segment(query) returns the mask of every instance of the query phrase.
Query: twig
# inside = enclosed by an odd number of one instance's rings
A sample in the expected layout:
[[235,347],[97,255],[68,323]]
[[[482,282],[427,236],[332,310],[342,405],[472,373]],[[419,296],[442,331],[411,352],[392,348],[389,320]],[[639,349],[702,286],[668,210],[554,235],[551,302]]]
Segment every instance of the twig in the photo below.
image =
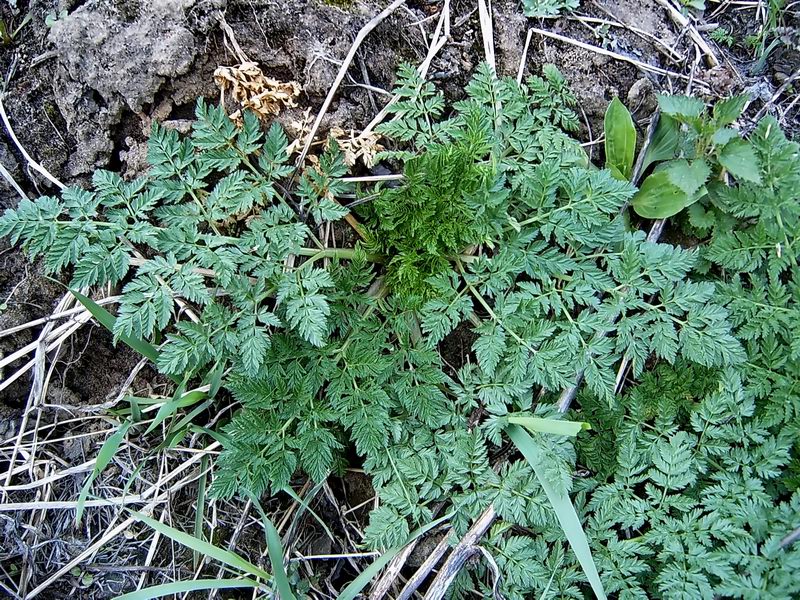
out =
[[1,162],[0,165],[0,174],[9,184],[17,193],[22,199],[28,199],[24,192],[14,179],[10,172],[6,168]]
[[[7,503],[0,503],[0,513],[7,512],[14,512],[32,510],[76,510],[78,507],[78,501],[52,501],[48,502],[36,501],[29,502]],[[134,504],[142,504],[148,502],[137,495],[127,495],[129,496],[107,498],[95,500],[86,500],[83,506],[88,507],[123,506]]]
[[615,14],[598,2],[594,0],[593,5],[615,21],[610,21],[603,19],[593,17],[581,16],[570,16],[569,19],[579,21],[589,28],[591,23],[602,25],[607,25],[629,30],[635,35],[654,45],[657,49],[666,55],[668,59],[674,63],[679,64],[683,58],[683,56],[658,37],[647,31],[633,26],[619,18]]
[[338,560],[358,558],[372,558],[380,555],[380,552],[360,552],[341,554],[303,555],[296,551],[297,557],[291,558],[289,562],[296,562],[320,560]]
[[527,56],[531,39],[533,34],[533,30],[529,29],[526,38],[520,62],[516,80],[517,84],[521,84],[524,72],[525,65],[527,60]]
[[[421,64],[417,67],[417,71],[423,79],[427,74],[431,63],[438,52],[443,48],[450,36],[450,0],[444,0],[440,18],[435,29],[432,42],[425,58]],[[368,136],[376,126],[384,120],[389,113],[389,108],[400,99],[399,95],[394,95],[378,114],[372,119],[359,136],[361,138]]]
[[[228,543],[227,550],[230,552],[235,552],[236,546],[252,507],[252,500],[248,499],[242,511],[239,519],[236,525]],[[223,565],[219,567],[217,574],[217,579],[222,579],[225,572],[225,566]],[[209,594],[209,598],[216,598],[219,594],[218,590],[214,590]]]
[[309,150],[323,118],[331,104],[339,86],[345,77],[348,69],[364,39],[375,27],[391,14],[399,7],[404,4],[406,0],[395,0],[391,4],[372,19],[359,31],[351,48],[343,61],[335,80],[328,93],[322,107],[318,113],[314,123],[306,139],[306,142],[296,162],[297,166],[302,165]]
[[398,554],[392,559],[385,569],[384,572],[374,586],[369,596],[370,600],[381,600],[386,594],[399,575],[405,563],[419,542],[420,538],[418,537],[413,540]]
[[484,48],[485,59],[494,74],[497,75],[496,70],[492,16],[490,0],[487,6],[487,0],[478,0],[478,9],[482,40]]
[[30,167],[35,170],[60,189],[64,189],[66,186],[52,175],[40,164],[31,157],[19,141],[15,134],[5,110],[3,102],[4,94],[0,94],[0,116],[10,137]]
[[[395,0],[394,2],[369,21],[358,33],[348,53],[342,63],[338,73],[313,124],[311,129],[307,135],[305,144],[296,161],[297,167],[302,166],[311,147],[322,120],[327,112],[340,85],[346,76],[349,68],[359,48],[368,34],[400,6],[404,4],[406,0]],[[347,222],[362,239],[367,239],[367,233],[351,212],[344,216]]]
[[[33,360],[25,364],[21,373],[41,363],[45,354],[53,345],[49,347],[47,343],[52,331],[53,336],[59,335],[67,325],[72,327],[66,327],[66,334],[56,341],[56,347],[74,331],[81,326],[80,322],[75,325],[65,324],[53,331],[53,322],[46,324],[36,341],[26,347],[24,354],[14,353],[10,356],[22,356],[36,347],[36,354]],[[5,481],[5,487],[11,484],[12,470],[30,416],[38,399],[38,392],[42,389],[44,376],[37,369],[37,375],[31,388],[15,445],[9,461],[9,469]],[[68,293],[63,296],[57,306],[56,312],[65,310],[73,300],[73,296]],[[4,381],[0,388],[5,388],[12,381],[17,379],[20,375],[19,371]],[[33,459],[33,453],[31,453],[29,460],[32,465]],[[8,364],[6,359],[0,364]]]
[[[583,42],[558,34],[548,31],[535,28],[531,28],[531,31],[545,37],[549,37],[558,41],[579,47],[585,50],[593,52],[618,60],[631,64],[645,71],[664,76],[674,77],[686,80],[690,77],[686,75],[651,65],[650,65],[639,60]],[[701,82],[705,85],[708,86],[705,82]]]
[[701,50],[705,56],[708,64],[712,67],[717,67],[721,64],[714,51],[685,15],[684,15],[667,0],[657,0],[655,1],[669,13],[671,19],[679,26],[686,29],[694,42]]
[[[80,464],[66,469],[60,472],[37,480],[30,483],[4,486],[0,486],[0,492],[20,491],[33,489],[50,484],[61,479],[77,474],[86,472],[92,470],[96,462],[95,458]],[[107,432],[98,432],[102,434]]]
[[755,124],[763,117],[776,102],[781,95],[800,77],[800,68],[790,75],[776,91],[767,103],[765,103],[751,121]]
[[[80,306],[67,310],[54,313],[48,316],[37,319],[15,326],[0,331],[0,338],[10,335],[23,330],[39,326],[62,318],[71,317],[77,314],[89,313],[84,306]],[[110,296],[94,301],[99,305],[109,304],[118,302],[121,296]]]
[[233,47],[233,51],[237,56],[241,64],[244,63],[250,62],[249,58],[243,51],[235,37],[234,31],[224,18],[224,14],[220,12],[218,19],[225,34],[225,43],[229,42]]
[[450,529],[445,530],[445,534],[429,556],[425,560],[415,573],[410,578],[398,597],[397,600],[409,600],[447,551],[449,547],[449,537]]
[[503,600],[503,596],[500,591],[500,587],[502,580],[499,568],[496,561],[490,552],[479,544],[473,547],[480,553],[481,553],[488,564],[493,576],[492,593],[494,600]]
[[795,542],[800,539],[800,527],[799,527],[793,531],[786,536],[782,539],[779,545],[780,548],[784,549],[786,548]]
[[[97,551],[112,539],[127,529],[136,522],[135,517],[128,517],[118,525],[105,532],[101,537],[76,556],[33,590],[26,595],[26,600],[31,600],[47,589],[56,581]],[[189,475],[174,484],[151,500],[143,509],[144,512],[151,512],[155,507],[169,499],[173,494],[203,476],[201,471]],[[166,477],[162,483],[167,483],[176,478],[195,463],[200,460],[202,456],[221,446],[219,442],[213,442],[201,452],[194,453],[182,464]],[[144,498],[153,495],[157,488],[153,487],[144,491],[140,496]]]
[[444,564],[425,595],[424,600],[441,600],[467,560],[477,552],[475,546],[496,518],[496,512],[494,507],[491,503],[479,517],[467,533],[456,546]]

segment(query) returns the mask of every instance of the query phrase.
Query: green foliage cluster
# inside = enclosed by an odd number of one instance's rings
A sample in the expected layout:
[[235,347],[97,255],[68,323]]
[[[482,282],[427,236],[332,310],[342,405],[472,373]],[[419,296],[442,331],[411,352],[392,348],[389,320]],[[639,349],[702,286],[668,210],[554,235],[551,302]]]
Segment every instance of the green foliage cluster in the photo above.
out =
[[765,14],[762,23],[754,33],[745,37],[744,42],[745,46],[752,51],[756,60],[750,69],[750,74],[757,75],[763,73],[771,54],[783,45],[791,46],[796,44],[796,32],[790,27],[786,27],[789,5],[788,0],[768,0],[765,4]]
[[[390,108],[394,119],[378,127],[379,132],[396,141],[410,143],[413,149],[380,153],[379,158],[400,159],[403,164],[404,181],[396,187],[382,190],[375,201],[364,211],[373,226],[378,250],[391,257],[387,267],[386,284],[410,306],[419,307],[419,303],[435,294],[429,277],[450,271],[452,259],[468,249],[485,244],[491,247],[502,233],[502,182],[497,178],[498,166],[496,158],[501,151],[492,135],[495,117],[484,110],[478,110],[470,100],[457,103],[460,119],[441,119],[445,106],[443,95],[431,83],[420,81],[415,69],[406,64],[400,67],[396,92],[401,99]],[[560,72],[551,65],[545,65],[542,76],[533,76],[513,94],[525,94],[515,99],[527,106],[525,127],[529,130],[536,126],[556,126],[570,132],[579,129],[578,117],[572,109],[577,102]],[[484,93],[492,94],[491,73],[483,71],[467,87],[467,93],[475,96]]]
[[[229,368],[255,376],[265,360],[274,330],[289,328],[308,344],[321,346],[328,332],[328,297],[325,291],[334,285],[328,270],[317,267],[318,260],[330,256],[330,251],[303,245],[317,240],[299,214],[311,213],[318,222],[342,216],[342,209],[329,197],[345,188],[337,178],[345,171],[335,144],[320,159],[320,170],[301,174],[296,199],[285,198],[279,182],[295,173],[285,149],[289,142],[280,127],[274,124],[265,136],[255,115],[248,112],[239,130],[222,110],[200,102],[192,135],[183,139],[174,131],[154,125],[147,149],[151,168],[146,177],[124,182],[116,172],[96,171],[92,191],[71,187],[64,190],[60,198],[46,196],[34,201],[24,200],[0,219],[0,233],[21,244],[31,258],[42,257],[45,271],[55,273],[71,268],[73,289],[125,282],[114,328],[115,340],[123,336],[152,340],[169,331],[157,365],[162,372],[187,378],[204,370],[222,371]],[[176,300],[188,303],[200,316],[198,322],[180,318]],[[297,255],[309,257],[301,265],[294,259]]]
[[714,41],[729,48],[733,46],[735,40],[730,30],[720,26],[711,31],[709,35]]
[[[217,496],[274,494],[301,473],[318,482],[344,469],[348,452],[357,454],[379,497],[362,540],[370,548],[393,548],[446,511],[457,536],[491,503],[499,516],[483,543],[500,568],[506,598],[584,598],[589,589],[585,572],[564,536],[551,495],[573,496],[606,591],[622,598],[787,598],[800,592],[792,574],[800,564],[800,549],[780,544],[800,515],[798,360],[800,356],[796,237],[800,222],[798,149],[770,119],[762,122],[747,142],[726,131],[741,109],[741,98],[717,106],[710,115],[692,99],[663,98],[662,111],[679,132],[667,160],[690,172],[707,163],[703,197],[692,208],[687,222],[702,244],[696,250],[649,242],[627,224],[626,208],[638,192],[628,179],[635,145],[628,134],[607,156],[609,169],[597,170],[570,134],[579,126],[565,80],[552,66],[523,84],[499,78],[484,64],[467,87],[466,98],[447,110],[442,95],[409,68],[401,69],[394,117],[381,132],[404,147],[383,156],[401,163],[405,178],[396,186],[378,189],[364,211],[371,247],[324,249],[311,227],[346,215],[336,197],[349,191],[339,150],[332,142],[316,167],[299,172],[289,164],[286,136],[276,124],[263,134],[253,114],[238,129],[221,110],[199,102],[195,127],[188,138],[155,125],[149,145],[150,173],[134,182],[101,170],[94,177],[94,192],[70,187],[60,196],[24,202],[0,218],[0,234],[19,242],[51,272],[72,271],[72,286],[121,285],[124,292],[113,329],[117,339],[142,338],[159,343],[158,368],[184,382],[203,380],[231,395],[239,408],[218,434],[226,446],[217,462],[212,489]],[[575,382],[580,371],[586,383],[572,414],[593,427],[573,439],[552,426],[531,433],[534,460],[501,460],[509,432],[528,417],[558,419],[554,395]],[[450,591],[452,598],[492,594],[485,565],[463,569]],[[616,370],[626,360],[640,384],[621,397],[614,396]],[[735,177],[731,185],[712,175],[711,157]],[[723,162],[730,143],[749,165]]]
[[[330,331],[326,344],[316,347],[293,335],[276,335],[258,377],[234,378],[231,388],[244,407],[226,431],[233,444],[220,460],[217,490],[228,495],[243,487],[260,492],[284,487],[298,467],[319,480],[339,464],[340,448],[352,442],[383,501],[367,527],[367,543],[384,548],[404,540],[412,523],[432,518],[432,508],[448,496],[459,509],[454,519],[462,530],[490,498],[491,482],[500,482],[489,466],[488,444],[500,444],[504,416],[511,411],[530,410],[537,390],[557,390],[573,381],[576,368],[584,368],[588,385],[606,400],[613,398],[612,365],[627,355],[639,373],[650,355],[672,361],[679,355],[706,365],[728,365],[744,359],[742,349],[729,333],[724,309],[710,301],[714,286],[683,281],[697,258],[693,253],[670,246],[646,243],[641,234],[626,232],[620,211],[635,189],[588,165],[580,147],[551,123],[570,123],[538,102],[535,93],[511,80],[497,81],[484,66],[467,89],[469,97],[455,106],[455,113],[434,129],[401,106],[394,126],[413,149],[405,158],[407,182],[384,191],[373,208],[376,215],[386,206],[386,231],[403,222],[409,239],[428,228],[431,241],[446,239],[454,224],[433,221],[411,192],[418,189],[415,170],[420,161],[428,168],[424,176],[460,194],[431,200],[471,217],[472,243],[483,248],[479,255],[453,255],[458,245],[418,248],[439,260],[438,272],[427,278],[422,305],[408,307],[409,281],[392,271],[392,261],[407,262],[402,254],[388,257],[388,278],[399,291],[385,299],[369,297],[370,265],[362,259],[331,269]],[[454,371],[446,365],[437,347],[449,334],[464,335],[469,327],[477,337],[471,346],[476,358]],[[448,183],[456,169],[480,175],[481,200]],[[484,427],[470,431],[469,418],[480,407],[491,415]],[[441,160],[443,153],[465,151],[475,162]],[[426,90],[425,84],[409,75],[401,84],[409,90]],[[386,249],[403,247],[389,235]]]
[[[587,395],[581,399],[582,416],[601,426],[600,436],[579,446],[578,460],[597,473],[593,478],[581,481],[579,489],[586,493],[587,533],[595,546],[595,555],[607,592],[618,593],[620,598],[793,598],[800,590],[800,586],[793,575],[800,563],[800,551],[781,548],[781,540],[795,527],[800,508],[800,491],[792,491],[787,473],[799,427],[796,417],[786,421],[769,417],[770,408],[738,369],[725,369],[714,373],[685,366],[681,369],[661,368],[650,374],[616,406],[610,407]],[[799,406],[797,393],[786,399],[786,409],[796,414]]]
[[[664,218],[672,216],[707,197],[709,183],[730,175],[742,182],[759,183],[759,164],[755,150],[731,125],[739,118],[747,102],[747,96],[741,95],[717,102],[710,112],[700,99],[684,96],[659,96],[658,101],[661,112],[655,132],[646,149],[640,165],[640,174],[645,174],[650,166],[655,165],[653,172],[644,179],[632,202],[633,209],[640,215],[647,218]],[[616,98],[608,109],[605,120],[607,165],[618,179],[632,178],[636,132],[629,112]]]
[[580,5],[580,0],[523,0],[523,12],[527,17],[540,18],[555,18],[578,9]]

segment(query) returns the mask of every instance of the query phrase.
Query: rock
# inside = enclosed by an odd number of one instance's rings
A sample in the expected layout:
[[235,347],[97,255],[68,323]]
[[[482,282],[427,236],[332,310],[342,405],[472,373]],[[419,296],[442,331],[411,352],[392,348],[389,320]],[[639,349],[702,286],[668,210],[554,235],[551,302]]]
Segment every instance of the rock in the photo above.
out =
[[653,113],[657,106],[657,102],[652,82],[646,77],[642,77],[635,82],[630,88],[627,94],[627,106],[633,112],[642,116],[646,116]]
[[[202,3],[197,0],[154,0],[150,2],[127,2],[123,0],[90,0],[65,18],[54,23],[48,37],[59,57],[53,84],[56,101],[71,134],[77,139],[77,149],[70,158],[68,169],[72,175],[91,172],[97,167],[106,165],[114,148],[112,131],[126,111],[139,114],[155,101],[156,95],[166,82],[188,72],[201,48],[204,32],[188,28],[187,13]],[[222,9],[224,0],[216,0],[211,8]],[[213,21],[194,20],[210,28]],[[202,9],[209,10],[207,1]]]

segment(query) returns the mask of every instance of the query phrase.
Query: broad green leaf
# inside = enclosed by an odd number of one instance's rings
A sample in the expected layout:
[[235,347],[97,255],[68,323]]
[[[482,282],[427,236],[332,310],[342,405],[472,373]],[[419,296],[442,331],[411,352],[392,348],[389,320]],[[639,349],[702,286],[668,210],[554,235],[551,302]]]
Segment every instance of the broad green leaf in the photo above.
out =
[[705,109],[705,105],[703,101],[694,97],[684,96],[680,96],[658,95],[658,104],[660,109],[663,113],[682,121],[692,122],[700,118]]
[[554,511],[565,536],[577,558],[580,565],[596,596],[601,600],[606,600],[606,595],[590,550],[587,538],[574,507],[568,495],[556,490],[551,483],[542,467],[540,450],[533,438],[517,425],[511,424],[506,429],[508,435],[532,467]]
[[243,572],[268,581],[273,578],[270,574],[234,553],[220,548],[210,543],[171,527],[135,511],[131,511],[135,517],[156,531],[178,543],[220,562]]
[[114,600],[148,600],[161,597],[186,593],[194,591],[216,589],[251,588],[258,588],[258,583],[249,579],[234,580],[234,579],[201,579],[197,580],[181,581],[153,586],[118,596]]
[[740,117],[749,98],[747,95],[742,94],[717,102],[713,108],[713,117],[715,124],[719,127],[731,124]]
[[669,162],[664,169],[668,174],[670,181],[684,191],[687,196],[691,199],[703,187],[711,174],[711,170],[705,160],[701,159],[690,161],[680,159]]
[[[115,317],[105,309],[86,296],[75,290],[70,289],[70,291],[76,298],[97,320],[104,327],[109,331],[113,333],[114,329]],[[135,351],[152,362],[156,362],[159,354],[157,349],[146,341],[121,334],[118,338]]]
[[718,146],[723,146],[732,140],[739,138],[739,133],[734,129],[727,127],[723,127],[716,130],[711,138],[712,143]]
[[690,198],[683,190],[672,182],[667,171],[663,170],[652,174],[646,178],[638,192],[634,196],[631,203],[633,208],[638,215],[651,219],[658,219],[665,218],[675,215],[688,205]]
[[645,156],[643,160],[641,173],[644,173],[651,164],[658,162],[674,159],[677,152],[680,140],[680,126],[678,122],[667,114],[659,114],[658,121],[655,131],[649,144],[646,149]]
[[77,501],[76,518],[76,524],[80,523],[89,491],[93,482],[96,478],[108,465],[117,451],[128,430],[133,425],[132,421],[125,421],[116,432],[111,435],[104,443],[98,452],[93,470],[87,479],[82,488]]
[[591,429],[591,424],[584,422],[541,418],[510,415],[508,418],[509,423],[523,426],[532,431],[536,432],[570,436],[575,437],[580,431]]
[[696,228],[708,230],[715,225],[716,221],[713,211],[706,211],[704,207],[699,203],[694,203],[688,210],[689,220],[692,226]]
[[746,141],[740,139],[736,139],[727,143],[720,152],[719,159],[720,164],[724,167],[736,178],[753,183],[759,183],[761,182],[759,161],[752,146]]
[[637,136],[634,124],[630,112],[616,96],[609,105],[604,118],[606,165],[614,174],[620,173],[624,180],[630,180],[634,161]]

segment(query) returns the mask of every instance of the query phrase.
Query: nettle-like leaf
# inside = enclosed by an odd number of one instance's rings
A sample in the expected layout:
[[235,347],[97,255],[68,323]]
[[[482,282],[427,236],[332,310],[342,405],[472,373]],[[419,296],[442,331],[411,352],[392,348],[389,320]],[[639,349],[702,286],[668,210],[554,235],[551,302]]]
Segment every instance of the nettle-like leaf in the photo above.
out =
[[723,146],[719,156],[720,164],[728,170],[734,177],[757,184],[760,183],[760,179],[758,159],[754,150],[750,144],[743,140],[737,139],[733,139]]
[[700,118],[705,110],[705,105],[702,100],[696,98],[685,96],[678,96],[658,95],[658,101],[659,107],[663,113],[671,117],[690,122]]

